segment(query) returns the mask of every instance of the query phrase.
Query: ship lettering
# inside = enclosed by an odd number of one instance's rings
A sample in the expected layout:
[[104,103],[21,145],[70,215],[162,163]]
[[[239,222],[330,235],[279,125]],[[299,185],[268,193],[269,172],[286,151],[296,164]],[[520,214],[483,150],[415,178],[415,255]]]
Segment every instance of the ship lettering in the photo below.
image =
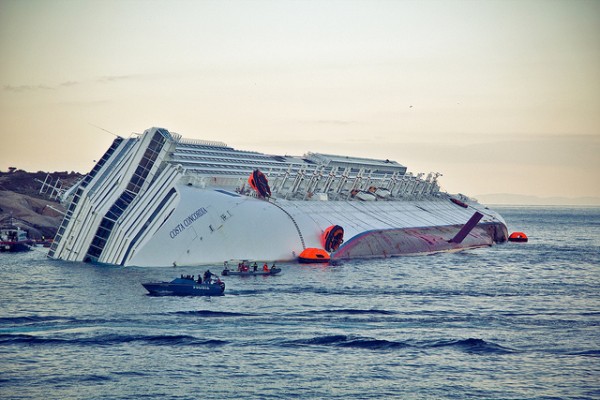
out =
[[185,230],[185,228],[180,222],[175,228],[171,230],[170,235],[171,238],[173,239],[178,235],[184,230]]
[[181,233],[188,227],[201,217],[207,213],[207,210],[203,207],[198,209],[187,217],[180,223],[175,226],[170,232],[169,234],[172,240],[176,237]]
[[200,208],[186,218],[184,219],[183,223],[185,227],[189,226],[199,218],[208,212],[206,210],[205,208]]

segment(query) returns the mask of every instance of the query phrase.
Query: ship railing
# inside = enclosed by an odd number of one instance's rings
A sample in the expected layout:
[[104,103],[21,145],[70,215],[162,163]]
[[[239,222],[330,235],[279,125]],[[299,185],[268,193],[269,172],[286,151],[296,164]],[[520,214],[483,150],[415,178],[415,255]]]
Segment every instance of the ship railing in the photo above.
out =
[[171,132],[169,131],[170,136],[173,141],[178,143],[181,142],[182,139],[182,135],[174,132]]
[[217,187],[230,188],[233,190],[242,186],[247,179],[245,176],[207,176],[196,174],[192,171],[186,171],[188,172],[182,180],[182,183],[202,188],[214,186]]
[[366,191],[375,187],[389,190],[390,196],[385,200],[392,200],[396,198],[410,199],[431,197],[439,193],[439,187],[436,180],[430,179],[422,179],[423,173],[416,176],[411,174],[403,175],[397,174],[377,176],[363,169],[359,170],[355,175],[350,175],[350,169],[345,169],[340,175],[338,171],[327,171],[323,169],[307,170],[302,169],[296,173],[282,172],[269,176],[270,182],[272,182],[272,190],[274,194],[287,199],[301,199],[308,200],[318,197],[312,197],[318,193],[326,194],[328,199],[351,199],[352,190]]
[[[422,179],[423,174],[415,176],[411,174],[402,175],[398,174],[376,176],[361,169],[357,174],[351,175],[348,167],[342,171],[322,168],[316,169],[302,169],[295,171],[289,168],[285,170],[265,171],[274,197],[301,200],[329,199],[333,200],[352,199],[351,194],[353,190],[366,191],[373,187],[386,189],[390,192],[388,197],[378,200],[416,199],[433,197],[438,195],[440,190],[436,179]],[[247,175],[217,174],[214,170],[210,177],[192,170],[188,170],[184,183],[199,187],[224,187],[241,194],[253,195],[253,191],[247,183]],[[327,196],[314,196],[318,194],[324,194]]]
[[196,146],[219,147],[229,147],[223,142],[198,139],[181,139],[181,135],[179,135],[180,139],[176,141],[179,142],[177,143],[184,145]]

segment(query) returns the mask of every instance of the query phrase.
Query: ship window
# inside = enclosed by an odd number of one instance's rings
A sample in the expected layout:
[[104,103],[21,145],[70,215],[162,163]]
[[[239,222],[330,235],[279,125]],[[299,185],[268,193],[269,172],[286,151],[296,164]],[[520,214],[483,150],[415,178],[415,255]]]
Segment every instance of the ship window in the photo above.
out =
[[97,235],[101,237],[106,238],[109,236],[111,231],[108,229],[101,228],[97,230]]
[[[163,209],[169,200],[176,194],[176,191],[173,187],[163,199],[139,231],[131,242],[122,260],[121,265],[127,260],[129,255],[133,248],[140,238],[145,232],[152,222]],[[170,216],[173,211],[171,211],[165,220]]]

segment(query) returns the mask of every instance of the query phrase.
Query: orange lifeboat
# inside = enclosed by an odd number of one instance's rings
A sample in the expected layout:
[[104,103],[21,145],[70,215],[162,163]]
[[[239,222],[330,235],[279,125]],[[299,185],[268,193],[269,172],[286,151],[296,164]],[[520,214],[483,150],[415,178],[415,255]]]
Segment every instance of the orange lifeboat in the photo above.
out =
[[322,244],[324,249],[328,252],[336,251],[343,242],[344,229],[338,225],[332,225],[325,230],[321,238]]
[[469,206],[466,203],[458,199],[451,197],[450,200],[455,204],[460,206],[464,208],[466,208]]
[[260,171],[257,168],[250,176],[248,179],[248,182],[253,189],[262,197],[271,197],[271,191],[266,176]]
[[298,260],[301,263],[326,263],[330,261],[330,256],[325,250],[316,248],[307,248],[299,255]]
[[522,232],[515,232],[511,233],[508,239],[508,241],[515,242],[527,242],[528,240],[528,238],[526,234]]

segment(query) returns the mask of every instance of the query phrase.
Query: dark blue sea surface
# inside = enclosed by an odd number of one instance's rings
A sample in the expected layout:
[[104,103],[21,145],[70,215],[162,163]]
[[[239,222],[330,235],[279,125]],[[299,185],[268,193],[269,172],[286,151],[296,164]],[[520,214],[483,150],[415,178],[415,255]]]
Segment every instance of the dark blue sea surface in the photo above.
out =
[[[459,253],[347,262],[337,266],[283,264],[281,276],[224,278],[227,286],[224,297],[159,297],[147,295],[140,282],[169,280],[181,274],[200,274],[207,268],[116,268],[48,260],[42,248],[23,254],[0,254],[0,399],[361,399],[600,399],[600,208],[498,208],[512,231],[524,231],[530,238],[529,243],[508,243]],[[214,265],[210,270],[220,272],[221,266]]]

